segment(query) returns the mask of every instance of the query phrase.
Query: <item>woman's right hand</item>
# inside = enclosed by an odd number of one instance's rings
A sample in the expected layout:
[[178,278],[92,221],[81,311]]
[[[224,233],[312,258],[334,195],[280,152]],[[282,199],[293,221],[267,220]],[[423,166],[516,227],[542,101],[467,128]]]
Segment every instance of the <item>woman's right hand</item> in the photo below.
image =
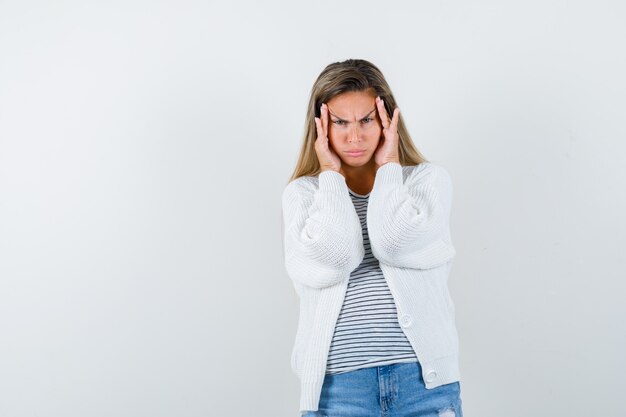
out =
[[331,170],[338,172],[340,172],[341,166],[341,160],[331,147],[328,137],[328,110],[327,106],[324,102],[321,106],[320,111],[321,119],[315,116],[315,120],[317,132],[317,138],[315,142],[315,149],[320,165],[322,171]]

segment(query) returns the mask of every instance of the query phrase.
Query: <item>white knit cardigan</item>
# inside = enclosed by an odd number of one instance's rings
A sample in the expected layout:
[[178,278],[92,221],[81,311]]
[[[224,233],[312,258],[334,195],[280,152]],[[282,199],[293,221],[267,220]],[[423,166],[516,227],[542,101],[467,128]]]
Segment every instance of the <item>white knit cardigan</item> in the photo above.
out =
[[[447,281],[455,251],[451,242],[449,224],[453,192],[450,174],[442,167],[428,161],[414,166],[404,166],[390,161],[378,168],[368,204],[367,225],[372,252],[377,259],[396,304],[398,320],[414,350],[422,368],[425,384],[428,389],[460,380],[458,338],[455,323],[454,305],[448,290]],[[326,368],[329,349],[338,315],[342,306],[350,274],[362,262],[364,251],[361,224],[348,191],[345,177],[336,171],[324,171],[317,176],[305,176],[290,182],[283,191],[282,198],[285,267],[300,299],[299,321],[291,357],[291,368],[300,380],[300,413],[317,410]]]

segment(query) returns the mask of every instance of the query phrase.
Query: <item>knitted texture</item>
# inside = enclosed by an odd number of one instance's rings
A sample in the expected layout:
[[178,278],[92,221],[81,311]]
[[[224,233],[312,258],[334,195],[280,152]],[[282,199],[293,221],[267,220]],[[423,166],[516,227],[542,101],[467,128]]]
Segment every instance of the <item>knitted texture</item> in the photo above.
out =
[[[450,175],[443,167],[429,162],[405,167],[390,161],[378,168],[369,200],[366,219],[372,253],[377,258],[395,302],[399,322],[413,348],[422,367],[425,384],[428,389],[460,380],[458,361],[458,338],[455,325],[454,306],[447,287],[447,280],[456,252],[451,242],[449,224],[453,189]],[[287,184],[282,195],[285,267],[300,299],[300,314],[290,366],[301,382],[300,413],[317,410],[335,324],[343,302],[350,274],[363,261],[364,251],[361,224],[349,194],[345,177],[336,171],[325,171],[316,176],[301,177]]]

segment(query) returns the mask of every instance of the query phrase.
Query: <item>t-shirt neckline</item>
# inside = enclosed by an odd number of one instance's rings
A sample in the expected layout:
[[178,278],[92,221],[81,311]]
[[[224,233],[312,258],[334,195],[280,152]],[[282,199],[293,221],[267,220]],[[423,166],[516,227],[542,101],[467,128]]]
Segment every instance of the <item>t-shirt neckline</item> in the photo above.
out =
[[359,194],[355,192],[349,188],[349,192],[354,195],[358,197],[365,198],[369,197],[369,196],[371,192],[366,193],[368,194],[362,195],[364,194]]

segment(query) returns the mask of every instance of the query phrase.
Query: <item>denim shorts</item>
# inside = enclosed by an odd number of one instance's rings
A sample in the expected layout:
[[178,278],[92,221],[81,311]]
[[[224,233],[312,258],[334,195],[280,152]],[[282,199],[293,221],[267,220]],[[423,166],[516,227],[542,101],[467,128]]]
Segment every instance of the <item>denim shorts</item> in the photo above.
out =
[[463,417],[462,413],[459,381],[442,385],[431,389],[426,389],[422,374],[421,365],[417,362],[412,362],[370,367],[337,374],[325,374],[318,410],[303,412],[302,417]]

